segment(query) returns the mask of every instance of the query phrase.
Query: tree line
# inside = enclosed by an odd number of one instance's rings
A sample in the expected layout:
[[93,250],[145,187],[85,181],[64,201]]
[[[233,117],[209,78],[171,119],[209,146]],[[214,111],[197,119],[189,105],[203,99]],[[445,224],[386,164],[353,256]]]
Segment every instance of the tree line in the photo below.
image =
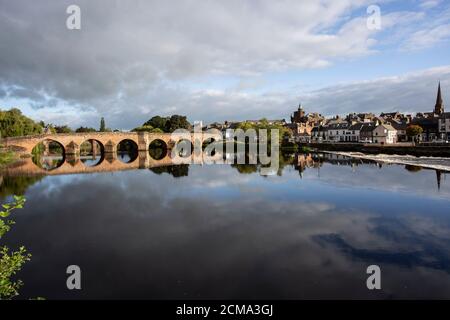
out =
[[131,131],[137,132],[141,132],[164,133],[169,133],[174,131],[178,129],[182,129],[191,130],[192,126],[188,120],[186,116],[179,115],[175,115],[164,117],[158,115],[153,117],[147,121],[141,126],[135,128]]
[[[67,125],[58,125],[47,123],[43,121],[35,121],[22,114],[22,112],[17,108],[13,108],[5,111],[0,110],[0,137],[8,137],[34,135],[44,133],[64,133],[99,132],[107,132],[120,131],[111,129],[106,126],[105,118],[101,117],[99,128],[81,126],[75,129],[73,129]],[[168,117],[159,116],[155,116],[145,122],[140,126],[133,129],[132,131],[137,132],[169,133],[181,128],[184,129],[191,130],[192,126],[188,121],[186,116],[178,115],[166,116]]]

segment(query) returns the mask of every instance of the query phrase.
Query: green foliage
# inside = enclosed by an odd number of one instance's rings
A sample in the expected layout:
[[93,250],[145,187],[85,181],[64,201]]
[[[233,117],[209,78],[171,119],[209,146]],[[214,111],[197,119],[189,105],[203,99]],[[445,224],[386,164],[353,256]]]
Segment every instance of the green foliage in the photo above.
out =
[[408,171],[413,172],[417,172],[422,170],[422,167],[413,165],[405,165],[405,169]]
[[175,178],[179,178],[181,177],[188,176],[189,170],[189,165],[187,164],[183,164],[181,165],[164,166],[152,168],[149,169],[154,173],[159,175],[163,173],[167,173],[171,175]]
[[[0,249],[0,300],[11,299],[19,295],[19,289],[23,284],[21,280],[13,280],[13,278],[21,269],[24,264],[31,259],[31,254],[27,253],[26,249],[22,246],[18,251],[10,251],[8,247],[2,246]],[[14,222],[14,221],[9,218],[13,210],[23,208],[26,200],[24,196],[14,196],[14,201],[10,203],[1,205],[4,210],[0,211],[0,240],[9,231]]]
[[159,128],[155,128],[150,125],[144,125],[133,129],[132,131],[135,132],[142,132],[159,133],[163,133],[164,131]]
[[47,124],[43,121],[40,121],[39,123],[43,128],[47,128],[49,129],[51,133],[56,134],[72,133],[74,131],[67,125],[61,125]]
[[166,132],[173,132],[178,129],[182,129],[191,130],[192,126],[191,125],[188,121],[186,116],[176,115],[172,115],[168,121],[166,122],[165,131]]
[[[184,129],[191,130],[192,126],[188,121],[186,116],[177,115],[173,115],[169,117],[154,116],[140,127],[131,130],[136,132],[143,131],[151,132],[155,133],[160,132],[165,132],[170,133],[178,129]],[[153,127],[153,130],[149,129]]]
[[308,154],[312,152],[312,149],[310,147],[306,146],[302,146],[301,149],[301,153],[305,153]]
[[283,125],[275,123],[271,124],[266,120],[268,119],[262,118],[258,123],[248,122],[249,121],[241,122],[238,126],[238,128],[243,130],[246,131],[249,129],[254,129],[257,133],[258,137],[259,136],[259,132],[262,128],[263,129],[267,130],[268,143],[270,143],[271,137],[270,130],[275,129],[279,130],[279,139],[280,145],[290,137],[293,135],[291,130],[288,128],[283,126]]
[[106,126],[104,118],[102,117],[100,121],[100,125],[99,132],[106,132]]
[[89,127],[85,127],[81,126],[74,131],[78,133],[83,133],[96,132],[96,129]]
[[[13,162],[17,159],[17,156],[12,151],[8,151],[0,150],[0,167],[7,165]],[[2,187],[3,189],[3,186]]]
[[169,117],[154,116],[149,120],[143,124],[143,127],[149,126],[153,128],[158,128],[163,131],[165,130],[166,124],[169,119]]
[[0,131],[1,137],[25,136],[27,135],[42,134],[43,127],[38,123],[27,117],[23,115],[19,109],[14,108],[7,111],[0,111]]
[[258,165],[254,164],[231,164],[231,168],[232,167],[237,169],[239,173],[244,174],[252,174],[257,172],[258,170]]
[[21,280],[12,281],[12,277],[18,272],[19,272],[24,264],[31,259],[31,254],[27,253],[26,249],[24,247],[20,247],[18,251],[14,251],[10,253],[8,247],[2,247],[0,250],[1,259],[0,257],[0,299],[3,300],[7,299],[11,299],[19,295],[19,290],[23,283]]
[[410,137],[415,137],[423,133],[423,128],[421,126],[417,125],[411,125],[406,128],[406,134]]
[[154,133],[164,133],[164,131],[162,129],[158,128],[153,128],[151,132]]
[[2,238],[5,233],[9,231],[11,225],[14,224],[14,221],[6,218],[8,218],[13,210],[15,209],[19,209],[23,208],[23,206],[26,200],[24,196],[14,196],[14,202],[7,204],[2,204],[2,208],[5,210],[0,211],[0,239]]
[[29,177],[25,176],[13,177],[4,176],[3,179],[2,185],[0,189],[0,199],[4,198],[11,195],[23,195],[28,188],[42,179],[43,176],[35,176]]
[[55,132],[58,133],[71,133],[74,131],[71,128],[66,125],[61,125],[63,126],[54,126]]

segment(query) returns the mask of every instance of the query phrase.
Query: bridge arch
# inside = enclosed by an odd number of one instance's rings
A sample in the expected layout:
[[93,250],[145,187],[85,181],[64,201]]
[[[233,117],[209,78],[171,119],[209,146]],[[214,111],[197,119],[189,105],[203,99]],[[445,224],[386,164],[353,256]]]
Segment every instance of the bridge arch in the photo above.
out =
[[131,139],[124,139],[120,141],[119,141],[117,145],[117,156],[120,160],[121,161],[125,163],[130,163],[134,162],[137,158],[139,154],[139,146],[137,142]]
[[181,157],[184,158],[190,157],[194,151],[194,145],[190,139],[183,138],[181,139],[180,139],[176,142],[174,147],[173,150],[176,154],[176,155]]
[[65,162],[66,158],[66,151],[64,145],[60,142],[56,140],[52,139],[42,139],[35,144],[31,151],[32,159],[35,165],[36,165],[42,169],[48,171],[53,170],[61,166]]
[[165,141],[161,139],[153,139],[150,143],[148,149],[148,151],[151,157],[155,160],[161,160],[167,156],[168,154],[169,147],[166,141]]
[[19,137],[10,137],[1,139],[0,143],[6,147],[11,147],[19,153],[31,155],[34,147],[39,143],[48,139],[53,140],[59,143],[63,146],[66,157],[70,156],[71,159],[77,159],[80,154],[80,148],[83,142],[87,140],[97,140],[103,147],[105,155],[105,160],[112,162],[117,155],[117,148],[120,142],[126,139],[131,140],[138,145],[138,151],[148,152],[152,142],[157,139],[163,152],[167,156],[167,151],[172,149],[177,142],[182,139],[192,140],[199,140],[201,145],[205,139],[211,138],[211,132],[200,134],[186,132],[180,136],[176,134],[164,133],[134,132],[90,132],[88,133],[47,134]]
[[79,149],[80,147],[80,158],[84,165],[89,166],[97,166],[101,164],[104,160],[105,156],[105,148],[102,142],[96,139],[88,138],[80,144]]

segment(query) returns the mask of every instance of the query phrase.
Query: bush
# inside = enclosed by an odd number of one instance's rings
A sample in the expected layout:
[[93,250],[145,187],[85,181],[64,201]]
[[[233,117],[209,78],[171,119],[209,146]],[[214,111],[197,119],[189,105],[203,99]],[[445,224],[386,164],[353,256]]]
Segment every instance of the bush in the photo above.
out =
[[[10,251],[8,247],[2,246],[0,249],[0,300],[11,299],[19,295],[19,290],[23,283],[21,280],[11,280],[21,269],[24,264],[31,259],[31,256],[22,245],[17,251]],[[26,200],[23,196],[14,196],[14,202],[7,204],[3,204],[2,206],[4,210],[0,212],[0,240],[9,231],[14,222],[14,221],[8,218],[13,210],[22,208]]]

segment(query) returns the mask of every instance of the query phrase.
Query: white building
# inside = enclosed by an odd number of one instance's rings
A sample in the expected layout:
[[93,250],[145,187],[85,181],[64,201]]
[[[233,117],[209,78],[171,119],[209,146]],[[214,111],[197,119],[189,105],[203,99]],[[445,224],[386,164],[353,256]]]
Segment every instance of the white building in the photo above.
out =
[[389,124],[379,124],[373,131],[373,141],[374,143],[383,144],[392,144],[397,142],[397,131]]
[[347,131],[350,125],[349,124],[345,122],[346,123],[337,123],[328,125],[327,129],[327,133],[326,137],[327,141],[332,142],[344,142],[348,141]]

